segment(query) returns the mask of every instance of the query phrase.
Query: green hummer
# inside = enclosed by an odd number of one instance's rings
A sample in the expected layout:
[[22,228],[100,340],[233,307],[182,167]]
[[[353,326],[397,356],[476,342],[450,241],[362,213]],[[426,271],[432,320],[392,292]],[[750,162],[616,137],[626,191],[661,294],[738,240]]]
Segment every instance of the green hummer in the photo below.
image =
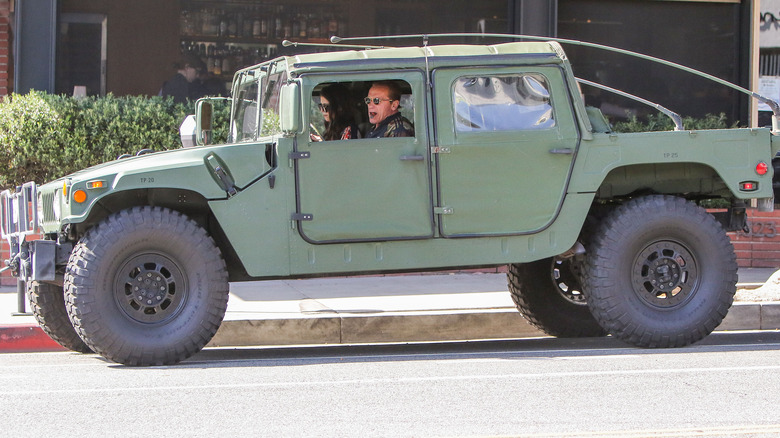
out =
[[[508,287],[519,310],[532,323],[550,335],[568,337],[611,335],[639,347],[678,347],[701,340],[719,325],[733,302],[737,276],[736,258],[726,231],[745,228],[747,208],[774,209],[773,159],[780,148],[777,135],[778,104],[737,86],[681,66],[676,66],[755,96],[774,108],[774,128],[686,131],[676,113],[646,101],[675,120],[675,131],[615,134],[598,109],[585,106],[579,87],[597,87],[635,99],[626,93],[575,77],[561,44],[596,44],[525,36],[523,41],[486,45],[433,45],[434,35],[424,35],[422,47],[336,47],[329,52],[279,57],[234,74],[228,141],[211,145],[213,98],[199,100],[189,139],[195,146],[122,158],[40,185],[31,182],[0,196],[1,231],[13,249],[6,266],[24,282],[36,319],[51,337],[73,351],[93,351],[112,361],[132,365],[174,364],[200,351],[216,333],[227,308],[229,282],[252,280],[508,265]],[[347,92],[361,138],[370,128],[364,99],[373,83],[392,81],[400,91],[400,111],[414,127],[414,136],[319,141],[324,122],[318,107],[322,90],[334,83]],[[729,207],[712,213],[699,206],[704,200],[718,199]],[[617,49],[605,48],[657,62],[672,63]]]

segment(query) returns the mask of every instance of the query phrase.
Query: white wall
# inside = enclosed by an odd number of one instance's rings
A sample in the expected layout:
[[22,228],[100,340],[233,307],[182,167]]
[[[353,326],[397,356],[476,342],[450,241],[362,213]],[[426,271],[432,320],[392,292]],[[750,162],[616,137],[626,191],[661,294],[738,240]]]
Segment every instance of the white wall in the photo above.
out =
[[759,38],[759,48],[780,48],[780,0],[760,0],[760,13],[763,20],[759,22],[759,27],[760,31]]

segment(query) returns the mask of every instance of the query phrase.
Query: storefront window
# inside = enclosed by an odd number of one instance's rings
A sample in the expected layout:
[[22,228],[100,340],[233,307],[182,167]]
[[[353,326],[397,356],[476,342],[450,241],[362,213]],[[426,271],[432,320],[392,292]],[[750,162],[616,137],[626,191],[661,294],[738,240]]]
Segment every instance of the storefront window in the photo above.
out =
[[[746,81],[741,58],[741,3],[714,2],[598,0],[559,0],[558,28],[560,37],[604,44],[643,53],[685,65],[735,83]],[[746,123],[746,105],[739,106],[740,98],[737,92],[702,78],[652,62],[588,48],[566,45],[565,49],[571,59],[577,75],[654,101],[686,116],[702,117],[707,114],[725,113],[730,120]],[[584,91],[589,104],[600,107],[611,119],[643,114],[648,110],[641,105],[585,87]]]
[[[478,2],[463,0],[438,1],[428,0],[367,1],[335,0],[324,2],[316,0],[284,3],[259,1],[238,2],[209,0],[182,0],[179,20],[181,52],[200,56],[209,74],[228,82],[236,70],[285,54],[330,50],[338,50],[338,46],[330,47],[319,47],[305,44],[327,44],[331,35],[346,37],[471,32],[507,33],[509,29],[507,0],[485,0]],[[385,45],[419,45],[422,40],[386,40]],[[436,39],[435,44],[465,42],[465,38]],[[280,44],[284,39],[303,44],[287,49]]]

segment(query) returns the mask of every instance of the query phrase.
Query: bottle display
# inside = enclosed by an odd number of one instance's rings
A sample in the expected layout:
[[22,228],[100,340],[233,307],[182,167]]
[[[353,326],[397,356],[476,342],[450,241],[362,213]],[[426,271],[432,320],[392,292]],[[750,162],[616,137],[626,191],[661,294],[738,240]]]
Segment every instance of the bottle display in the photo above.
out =
[[254,1],[218,0],[181,0],[180,26],[181,52],[198,55],[211,73],[229,81],[236,70],[262,62],[278,55],[283,38],[300,42],[325,43],[331,35],[344,35],[347,31],[343,11],[332,3],[321,0],[302,0],[283,4]]

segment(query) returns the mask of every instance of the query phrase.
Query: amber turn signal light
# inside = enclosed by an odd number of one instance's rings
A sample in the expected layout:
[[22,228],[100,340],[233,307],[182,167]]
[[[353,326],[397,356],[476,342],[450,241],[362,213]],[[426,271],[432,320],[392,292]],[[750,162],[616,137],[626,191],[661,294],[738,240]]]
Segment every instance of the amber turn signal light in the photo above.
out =
[[73,200],[77,203],[81,203],[85,202],[87,198],[87,193],[83,190],[80,189],[73,192]]

